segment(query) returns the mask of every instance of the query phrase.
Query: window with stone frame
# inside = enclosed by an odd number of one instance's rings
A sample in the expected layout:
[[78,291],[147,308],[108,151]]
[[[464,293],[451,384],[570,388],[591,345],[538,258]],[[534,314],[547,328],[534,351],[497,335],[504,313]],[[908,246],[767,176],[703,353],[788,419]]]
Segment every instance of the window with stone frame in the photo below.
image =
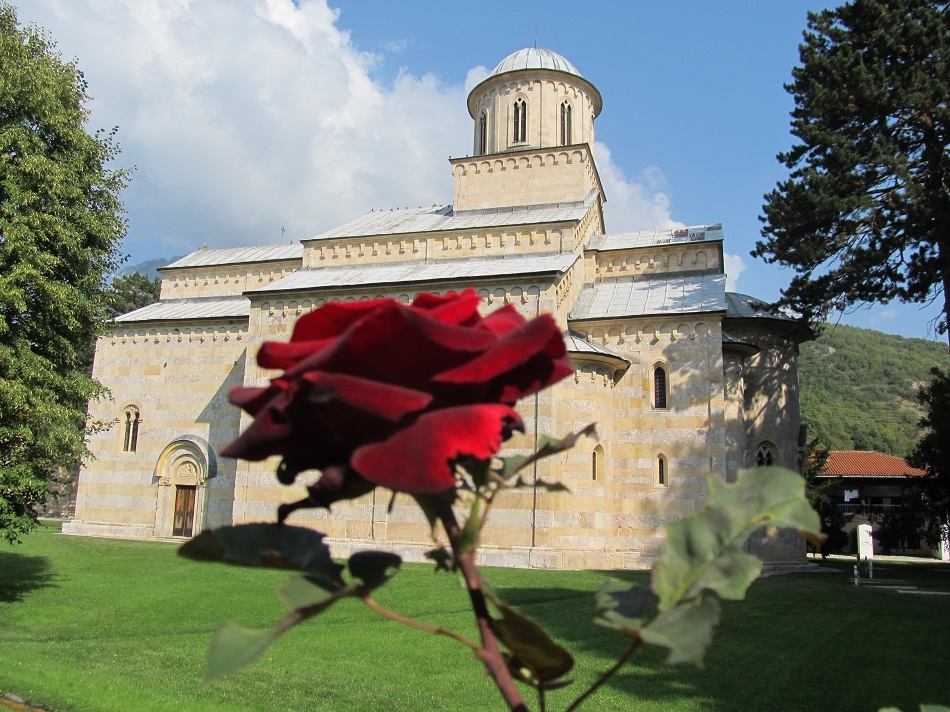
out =
[[776,464],[776,459],[774,450],[769,443],[762,443],[757,449],[755,455],[755,467],[764,467]]
[[522,143],[527,141],[527,105],[524,98],[519,97],[515,100],[513,108],[513,130],[512,135],[513,139],[513,143]]
[[592,480],[600,480],[604,479],[606,461],[604,448],[599,444],[592,449],[591,460],[591,470]]
[[653,370],[652,387],[653,385],[653,409],[667,409],[669,406],[669,383],[668,372],[665,366],[661,364],[657,364]]
[[487,153],[488,116],[487,111],[483,109],[479,117],[478,136],[478,154],[483,155]]
[[566,99],[561,105],[560,110],[560,145],[570,145],[572,142],[572,106]]
[[124,422],[123,451],[128,452],[136,452],[137,444],[140,422],[140,413],[137,407],[130,405],[124,411]]
[[667,487],[669,483],[669,470],[668,461],[664,454],[660,454],[656,456],[655,463],[655,485],[658,487]]

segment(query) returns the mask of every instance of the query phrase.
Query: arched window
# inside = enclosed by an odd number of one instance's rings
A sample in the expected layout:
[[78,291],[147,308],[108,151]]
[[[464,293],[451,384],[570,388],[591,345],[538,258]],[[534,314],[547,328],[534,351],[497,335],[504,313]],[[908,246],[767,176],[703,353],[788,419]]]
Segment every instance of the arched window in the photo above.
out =
[[478,135],[478,155],[484,155],[487,151],[488,118],[486,110],[482,110],[479,120]]
[[668,380],[666,368],[661,365],[654,366],[653,379],[653,404],[655,409],[664,409],[668,408]]
[[755,455],[755,466],[760,467],[771,466],[775,464],[776,459],[772,447],[767,443],[763,443],[758,448]]
[[519,98],[514,102],[513,113],[513,130],[512,134],[514,143],[527,142],[527,109],[525,99]]
[[604,450],[602,446],[598,444],[592,451],[591,460],[591,470],[592,480],[602,480],[604,477],[606,460]]
[[560,108],[560,145],[570,145],[572,142],[572,108],[569,102],[564,101]]
[[134,406],[129,406],[124,410],[125,422],[125,426],[123,442],[123,451],[132,452],[136,452],[138,434],[140,421],[140,414],[138,409]]
[[655,484],[659,487],[667,487],[669,482],[669,478],[668,463],[667,458],[661,454],[656,456],[655,465]]

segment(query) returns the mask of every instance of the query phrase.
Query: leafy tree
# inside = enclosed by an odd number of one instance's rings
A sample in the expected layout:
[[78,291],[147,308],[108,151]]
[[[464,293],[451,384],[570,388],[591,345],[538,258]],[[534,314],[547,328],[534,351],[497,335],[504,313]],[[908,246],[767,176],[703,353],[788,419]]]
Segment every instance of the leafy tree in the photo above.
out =
[[109,316],[113,317],[130,312],[158,301],[161,287],[161,278],[150,278],[138,272],[133,272],[129,274],[115,276],[106,294],[106,308]]
[[0,536],[13,543],[36,525],[35,507],[45,502],[48,482],[59,468],[75,468],[85,453],[86,402],[103,390],[88,374],[86,361],[105,317],[104,300],[105,278],[118,267],[118,246],[127,226],[118,195],[129,174],[107,167],[118,153],[113,133],[89,135],[86,131],[88,93],[86,81],[75,63],[62,61],[52,41],[39,29],[20,27],[13,7],[0,3]]
[[914,451],[908,459],[910,465],[926,470],[927,475],[920,484],[921,493],[913,499],[918,509],[924,512],[922,531],[929,543],[934,546],[945,534],[950,523],[950,373],[934,368],[931,384],[921,387],[919,397],[926,410],[925,416],[921,419],[920,424],[923,434]]
[[837,497],[841,484],[841,478],[823,478],[830,450],[820,445],[817,438],[807,444],[807,448],[802,465],[802,474],[806,484],[806,496],[810,505],[818,514],[821,525],[821,532],[826,538],[818,549],[824,558],[843,549],[847,543],[847,536],[842,529],[850,519],[838,507]]
[[790,132],[801,142],[777,157],[791,170],[790,177],[765,197],[762,237],[751,254],[794,269],[797,273],[784,293],[780,304],[793,307],[811,322],[822,321],[830,311],[868,302],[927,302],[943,294],[944,308],[939,329],[945,330],[950,294],[950,114],[950,13],[947,0],[856,0],[835,9],[810,14],[792,83],[785,86],[795,99]]

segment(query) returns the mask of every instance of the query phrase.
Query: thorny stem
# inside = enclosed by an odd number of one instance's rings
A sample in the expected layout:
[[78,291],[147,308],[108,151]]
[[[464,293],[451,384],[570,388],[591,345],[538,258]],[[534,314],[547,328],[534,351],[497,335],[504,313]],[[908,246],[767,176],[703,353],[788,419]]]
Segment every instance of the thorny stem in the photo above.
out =
[[481,584],[481,580],[471,552],[462,553],[460,547],[460,527],[449,502],[439,501],[439,516],[451,544],[456,561],[463,575],[471,601],[482,643],[482,647],[477,654],[494,680],[505,701],[513,712],[529,712],[520,693],[511,676],[501,652],[497,639],[490,626],[490,617]]
[[637,636],[634,640],[630,647],[618,661],[616,664],[603,673],[599,679],[585,692],[574,701],[564,712],[572,712],[577,709],[584,701],[612,677],[634,654],[643,644],[643,639]]
[[360,598],[369,608],[383,616],[395,621],[428,633],[443,635],[451,638],[470,648],[478,655],[481,649],[476,643],[463,636],[448,629],[430,625],[414,619],[408,618],[394,611],[383,606],[368,595]]

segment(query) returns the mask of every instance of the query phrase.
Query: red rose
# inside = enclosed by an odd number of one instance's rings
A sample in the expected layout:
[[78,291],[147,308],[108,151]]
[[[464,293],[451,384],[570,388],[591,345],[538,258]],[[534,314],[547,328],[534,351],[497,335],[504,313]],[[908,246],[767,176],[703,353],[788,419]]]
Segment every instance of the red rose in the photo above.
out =
[[233,388],[229,399],[256,419],[222,454],[254,461],[280,454],[284,458],[277,476],[288,484],[303,470],[316,469],[324,472],[304,506],[326,506],[339,499],[358,496],[378,485],[413,494],[432,494],[454,488],[456,481],[451,462],[467,456],[483,459],[492,456],[513,431],[524,428],[513,406],[517,400],[573,374],[560,331],[552,317],[545,314],[527,322],[510,304],[483,318],[477,312],[481,299],[470,289],[459,295],[419,295],[410,307],[389,299],[347,303],[331,303],[298,319],[289,343],[265,342],[256,356],[261,367],[285,369],[267,388]]

